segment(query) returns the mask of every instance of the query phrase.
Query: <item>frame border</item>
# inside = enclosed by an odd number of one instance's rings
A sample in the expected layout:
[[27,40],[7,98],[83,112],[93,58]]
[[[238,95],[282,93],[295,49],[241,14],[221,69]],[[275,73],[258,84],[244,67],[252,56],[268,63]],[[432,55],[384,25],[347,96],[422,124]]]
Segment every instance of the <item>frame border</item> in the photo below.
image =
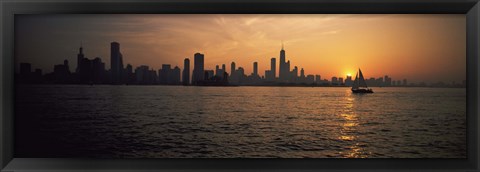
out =
[[[112,170],[133,171],[226,171],[365,171],[380,170],[387,171],[479,171],[479,146],[480,140],[479,133],[478,102],[480,94],[479,81],[479,74],[480,8],[479,0],[297,0],[202,0],[139,0],[120,0],[116,1],[106,0],[95,1],[88,0],[0,0],[1,21],[0,36],[1,40],[0,45],[0,78],[2,82],[0,89],[0,171],[50,171],[54,170],[73,171],[81,170],[98,171]],[[385,14],[391,13],[404,14],[465,14],[467,19],[467,117],[467,159],[94,159],[14,158],[13,106],[14,44],[14,15],[19,14],[151,14],[149,13],[162,14],[273,14]]]

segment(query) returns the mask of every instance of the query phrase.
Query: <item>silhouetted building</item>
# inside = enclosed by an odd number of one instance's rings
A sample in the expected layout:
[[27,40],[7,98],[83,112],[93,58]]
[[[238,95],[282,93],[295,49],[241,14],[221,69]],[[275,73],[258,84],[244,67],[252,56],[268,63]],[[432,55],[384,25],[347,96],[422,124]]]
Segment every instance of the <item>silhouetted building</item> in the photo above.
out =
[[222,68],[219,68],[219,65],[216,65],[215,74],[215,76],[219,78],[223,78],[224,76],[225,71],[226,73],[225,69],[225,65],[223,63]]
[[[99,57],[94,58],[96,59],[90,60],[84,56],[83,51],[83,47],[80,47],[79,50],[77,57],[76,79],[77,79],[76,83],[81,84],[101,84],[105,83],[106,78],[105,65],[101,60]],[[68,71],[69,71],[68,61],[67,63],[66,61],[64,65],[65,65]]]
[[84,58],[80,61],[80,65],[81,63],[79,70],[78,75],[80,83],[81,84],[93,84],[92,81],[93,74],[92,67],[92,61],[86,58]]
[[235,62],[232,62],[231,65],[231,71],[229,80],[232,84],[233,83],[237,84],[239,81],[238,76],[236,70],[236,66]]
[[272,82],[273,80],[273,76],[272,78],[273,74],[271,71],[272,70],[265,70],[265,75],[264,73],[265,78],[264,79],[268,82]]
[[290,82],[295,83],[300,82],[298,79],[298,68],[296,65],[293,70],[290,72],[289,79]]
[[111,75],[112,84],[122,84],[123,82],[123,70],[124,68],[123,63],[123,59],[122,55],[120,51],[120,44],[116,42],[112,42],[111,45]]
[[322,83],[321,76],[319,75],[315,75],[315,83],[319,85],[320,84]]
[[272,57],[271,60],[271,70],[270,68],[271,74],[271,80],[274,81],[276,77],[276,59]]
[[353,84],[352,76],[348,76],[347,74],[345,81],[345,85],[348,86],[352,86]]
[[187,58],[185,58],[184,61],[184,68],[182,74],[182,81],[183,85],[189,85],[190,83],[190,60]]
[[235,62],[232,62],[231,65],[231,74],[232,76],[234,72],[235,74],[236,66]]
[[375,82],[375,86],[381,87],[385,86],[385,82],[383,82],[383,77],[381,77],[377,78],[377,80]]
[[252,85],[256,85],[260,83],[261,82],[261,78],[258,73],[258,62],[254,62],[253,65],[253,71],[251,75],[247,77],[247,83],[251,84]]
[[171,82],[169,84],[177,85],[181,84],[180,79],[181,75],[180,74],[180,68],[177,66],[176,66],[172,69],[170,77],[169,81]]
[[136,83],[142,85],[154,84],[158,83],[158,77],[156,71],[152,69],[151,71],[149,68],[149,66],[143,65],[141,65],[135,69],[135,73]]
[[159,70],[159,82],[160,84],[169,85],[176,85],[181,84],[180,79],[180,68],[177,66],[175,66],[172,70],[171,67],[169,64],[163,64],[162,67],[163,68]]
[[375,78],[373,77],[370,78],[365,80],[368,86],[372,87],[376,87],[377,86],[377,82]]
[[247,81],[247,77],[244,72],[244,69],[241,67],[240,67],[234,71],[233,72],[229,79],[229,82],[235,84],[244,85]]
[[333,78],[332,76],[331,83],[333,85],[339,85],[338,82],[338,78],[334,76]]
[[288,82],[290,76],[289,72],[290,72],[289,66],[290,66],[289,60],[287,63],[286,60],[286,53],[284,49],[283,42],[282,44],[282,48],[280,52],[279,70],[279,78],[280,82]]
[[163,64],[161,69],[160,69],[158,73],[159,77],[159,83],[162,84],[169,84],[169,76],[171,68],[172,67],[168,64]]
[[384,78],[385,78],[384,81],[384,86],[391,86],[392,84],[392,78],[391,78],[387,75],[385,75]]
[[306,81],[304,81],[308,84],[312,84],[315,83],[314,75],[307,75],[306,77]]
[[253,76],[258,76],[258,62],[254,62],[253,65]]
[[158,82],[158,77],[157,73],[154,69],[150,69],[152,70],[149,70],[148,75],[149,80],[148,81],[149,83],[147,84],[158,84],[159,80]]
[[214,71],[212,70],[205,70],[205,73],[203,81],[204,80],[211,80],[214,76]]
[[296,77],[292,79],[299,81],[297,82],[301,83],[306,83],[306,77],[304,71],[304,70],[305,69],[301,68],[300,73],[300,77],[298,80]]
[[102,62],[101,58],[97,57],[92,61],[92,69],[93,75],[92,82],[95,84],[103,84],[105,80],[106,75],[105,74],[105,63]]
[[194,66],[192,80],[192,84],[196,84],[199,80],[200,81],[204,79],[204,55],[199,53],[195,53],[194,56]]
[[[106,79],[105,65],[101,60],[99,57],[94,58],[96,59],[90,60],[84,56],[82,47],[80,47],[79,52],[77,56],[77,74],[78,80],[76,81],[80,84],[103,84]],[[65,63],[68,71],[68,62]]]
[[276,60],[275,58],[271,58],[270,70],[266,71],[265,72],[265,77],[266,81],[270,81],[271,82],[276,80]]
[[146,83],[147,78],[147,74],[146,74],[149,69],[148,70],[148,66],[143,65],[138,67],[135,70],[136,85],[137,84],[142,84]]
[[127,64],[126,69],[125,67],[126,78],[127,76],[126,83],[127,84],[134,84],[135,82],[135,74],[133,72],[133,66],[131,64]]
[[240,67],[236,70],[236,74],[238,78],[238,82],[241,83],[243,83],[246,79],[245,73],[243,68],[241,67]]
[[54,76],[53,81],[54,83],[65,84],[70,83],[71,81],[70,73],[68,64],[68,60],[64,60],[64,64],[62,64],[54,65],[53,78]]
[[82,60],[85,58],[83,52],[83,47],[81,46],[80,45],[79,52],[77,55],[77,64],[76,73],[79,73],[80,69],[82,65]]

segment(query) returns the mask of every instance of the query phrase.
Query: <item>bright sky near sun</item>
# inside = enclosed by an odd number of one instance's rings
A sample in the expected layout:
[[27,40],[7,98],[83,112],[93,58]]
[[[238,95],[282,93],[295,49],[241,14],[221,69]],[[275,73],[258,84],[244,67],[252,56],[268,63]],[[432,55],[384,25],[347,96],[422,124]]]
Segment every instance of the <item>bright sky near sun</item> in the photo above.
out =
[[290,60],[292,70],[294,66],[305,69],[305,74],[318,74],[327,79],[333,76],[344,77],[348,74],[355,75],[357,69],[361,68],[366,78],[388,75],[395,80],[407,79],[413,82],[425,81],[430,82],[444,81],[448,83],[452,81],[460,82],[466,78],[466,15],[432,15],[408,14],[342,15],[310,14],[292,15],[224,14],[184,14],[168,15],[164,14],[146,15],[141,14],[129,15],[26,15],[16,16],[15,27],[16,65],[21,62],[32,62],[32,68],[41,68],[44,72],[52,72],[54,64],[60,64],[67,58],[72,72],[76,67],[76,55],[82,42],[84,49],[84,54],[91,59],[99,56],[106,64],[106,68],[110,69],[110,42],[120,42],[124,64],[132,64],[134,67],[145,64],[156,70],[160,69],[162,64],[170,64],[183,68],[183,58],[190,58],[193,69],[193,54],[197,52],[205,54],[205,69],[214,69],[216,65],[226,64],[228,72],[232,61],[244,68],[247,75],[252,72],[254,62],[258,62],[259,74],[264,76],[264,71],[270,69],[270,58],[275,57],[278,64],[282,41],[286,51],[286,59]]

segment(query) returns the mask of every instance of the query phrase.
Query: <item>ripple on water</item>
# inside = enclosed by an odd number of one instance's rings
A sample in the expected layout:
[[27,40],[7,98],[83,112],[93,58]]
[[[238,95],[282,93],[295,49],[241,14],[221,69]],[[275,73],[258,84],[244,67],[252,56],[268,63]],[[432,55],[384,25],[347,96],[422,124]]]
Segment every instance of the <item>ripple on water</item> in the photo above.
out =
[[[366,96],[351,95],[348,88],[232,87],[220,87],[216,88],[198,87],[154,86],[150,87],[122,86],[83,87],[79,86],[38,86],[18,88],[16,94],[16,115],[20,123],[33,124],[24,136],[42,135],[49,139],[44,141],[50,147],[42,147],[29,137],[17,138],[16,142],[33,148],[25,149],[18,148],[19,153],[26,156],[34,156],[27,150],[46,150],[52,157],[65,156],[73,152],[81,156],[135,158],[184,157],[311,157],[318,158],[359,156],[376,157],[466,157],[466,100],[460,98],[466,96],[465,89],[403,88],[376,88],[377,93]],[[42,120],[39,124],[28,120]],[[59,137],[46,137],[52,133]],[[78,88],[87,90],[79,93]]]

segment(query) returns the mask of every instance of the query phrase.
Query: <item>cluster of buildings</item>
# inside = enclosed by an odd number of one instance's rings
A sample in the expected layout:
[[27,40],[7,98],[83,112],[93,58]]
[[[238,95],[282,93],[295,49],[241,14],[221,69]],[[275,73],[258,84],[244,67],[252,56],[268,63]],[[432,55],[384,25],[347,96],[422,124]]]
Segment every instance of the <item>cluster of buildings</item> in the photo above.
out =
[[[320,75],[306,75],[304,69],[296,66],[292,68],[289,60],[286,60],[286,53],[283,46],[280,52],[278,70],[275,56],[270,59],[270,69],[265,71],[262,77],[258,71],[258,62],[253,62],[253,72],[247,76],[243,67],[237,67],[234,61],[231,63],[230,70],[228,73],[225,64],[215,66],[215,70],[205,69],[205,55],[200,53],[195,53],[193,57],[193,70],[190,66],[191,62],[189,58],[184,58],[183,71],[177,66],[173,67],[169,64],[163,64],[161,69],[156,70],[146,65],[139,66],[134,69],[132,65],[128,64],[124,66],[122,52],[121,54],[119,42],[112,42],[110,46],[110,69],[106,69],[104,62],[98,57],[91,59],[87,58],[83,53],[83,49],[81,45],[77,57],[77,66],[73,72],[70,68],[68,60],[64,60],[63,64],[54,65],[54,72],[42,75],[42,70],[38,69],[32,70],[31,64],[27,63],[21,63],[19,73],[16,78],[18,82],[40,84],[44,83],[55,84],[106,84],[121,85],[125,84],[130,85],[153,85],[157,84],[164,85],[197,85],[204,86],[251,85],[295,85],[318,86],[350,86],[354,83],[352,76],[340,77],[332,77],[330,80],[322,79]],[[371,78],[366,80],[367,84],[372,87],[379,86],[427,86],[423,85],[408,84],[406,79],[396,81],[388,76],[377,78]]]

